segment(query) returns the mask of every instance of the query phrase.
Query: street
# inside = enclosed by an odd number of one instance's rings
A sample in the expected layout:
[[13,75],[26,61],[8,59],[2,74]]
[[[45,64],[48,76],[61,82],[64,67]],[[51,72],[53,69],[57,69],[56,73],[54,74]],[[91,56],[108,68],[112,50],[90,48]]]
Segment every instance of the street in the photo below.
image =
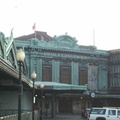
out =
[[73,115],[69,114],[67,115],[58,115],[54,118],[48,117],[44,117],[43,120],[85,120],[79,115]]

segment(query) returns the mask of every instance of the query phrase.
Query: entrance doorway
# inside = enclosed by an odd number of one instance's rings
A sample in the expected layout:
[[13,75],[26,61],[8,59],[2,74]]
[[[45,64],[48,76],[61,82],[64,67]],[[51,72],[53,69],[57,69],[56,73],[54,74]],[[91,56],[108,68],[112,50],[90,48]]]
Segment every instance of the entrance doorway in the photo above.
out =
[[59,99],[59,113],[72,113],[72,99],[70,98],[63,98]]

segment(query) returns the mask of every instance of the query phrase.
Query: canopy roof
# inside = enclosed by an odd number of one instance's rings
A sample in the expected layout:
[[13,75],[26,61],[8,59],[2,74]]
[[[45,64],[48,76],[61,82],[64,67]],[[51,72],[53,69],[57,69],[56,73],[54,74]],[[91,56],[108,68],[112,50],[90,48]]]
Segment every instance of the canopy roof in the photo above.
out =
[[60,90],[85,90],[83,91],[87,90],[87,86],[85,85],[75,85],[67,84],[52,82],[37,82],[39,81],[35,82],[35,85],[39,86],[38,87],[43,84],[45,87],[45,89]]

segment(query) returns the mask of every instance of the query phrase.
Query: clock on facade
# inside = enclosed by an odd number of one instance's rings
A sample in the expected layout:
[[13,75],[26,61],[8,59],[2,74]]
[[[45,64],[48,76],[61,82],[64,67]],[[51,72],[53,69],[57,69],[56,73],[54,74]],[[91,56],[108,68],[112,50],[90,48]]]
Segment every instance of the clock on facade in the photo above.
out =
[[91,92],[90,95],[93,99],[94,98],[96,94],[93,92]]

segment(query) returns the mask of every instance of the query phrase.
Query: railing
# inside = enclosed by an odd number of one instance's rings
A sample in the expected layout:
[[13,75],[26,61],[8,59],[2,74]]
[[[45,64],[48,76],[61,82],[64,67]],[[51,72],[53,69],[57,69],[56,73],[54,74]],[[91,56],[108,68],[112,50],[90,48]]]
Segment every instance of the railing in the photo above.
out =
[[[8,112],[10,113],[6,115],[0,117],[0,120],[18,120],[18,114],[14,114],[17,113],[17,110],[5,110],[4,108],[5,113],[9,113]],[[24,111],[22,110],[21,116],[21,120],[32,120],[32,114],[31,110],[27,110],[26,112],[26,110]],[[39,118],[39,111],[34,111],[34,120],[38,120]],[[1,114],[1,110],[0,108],[0,112]],[[10,114],[11,111],[12,114]],[[2,111],[3,111],[3,110],[2,109]]]
[[[0,117],[9,115],[13,115],[18,113],[18,110],[16,109],[0,109]],[[32,110],[21,110],[21,113],[30,112],[32,112]]]

